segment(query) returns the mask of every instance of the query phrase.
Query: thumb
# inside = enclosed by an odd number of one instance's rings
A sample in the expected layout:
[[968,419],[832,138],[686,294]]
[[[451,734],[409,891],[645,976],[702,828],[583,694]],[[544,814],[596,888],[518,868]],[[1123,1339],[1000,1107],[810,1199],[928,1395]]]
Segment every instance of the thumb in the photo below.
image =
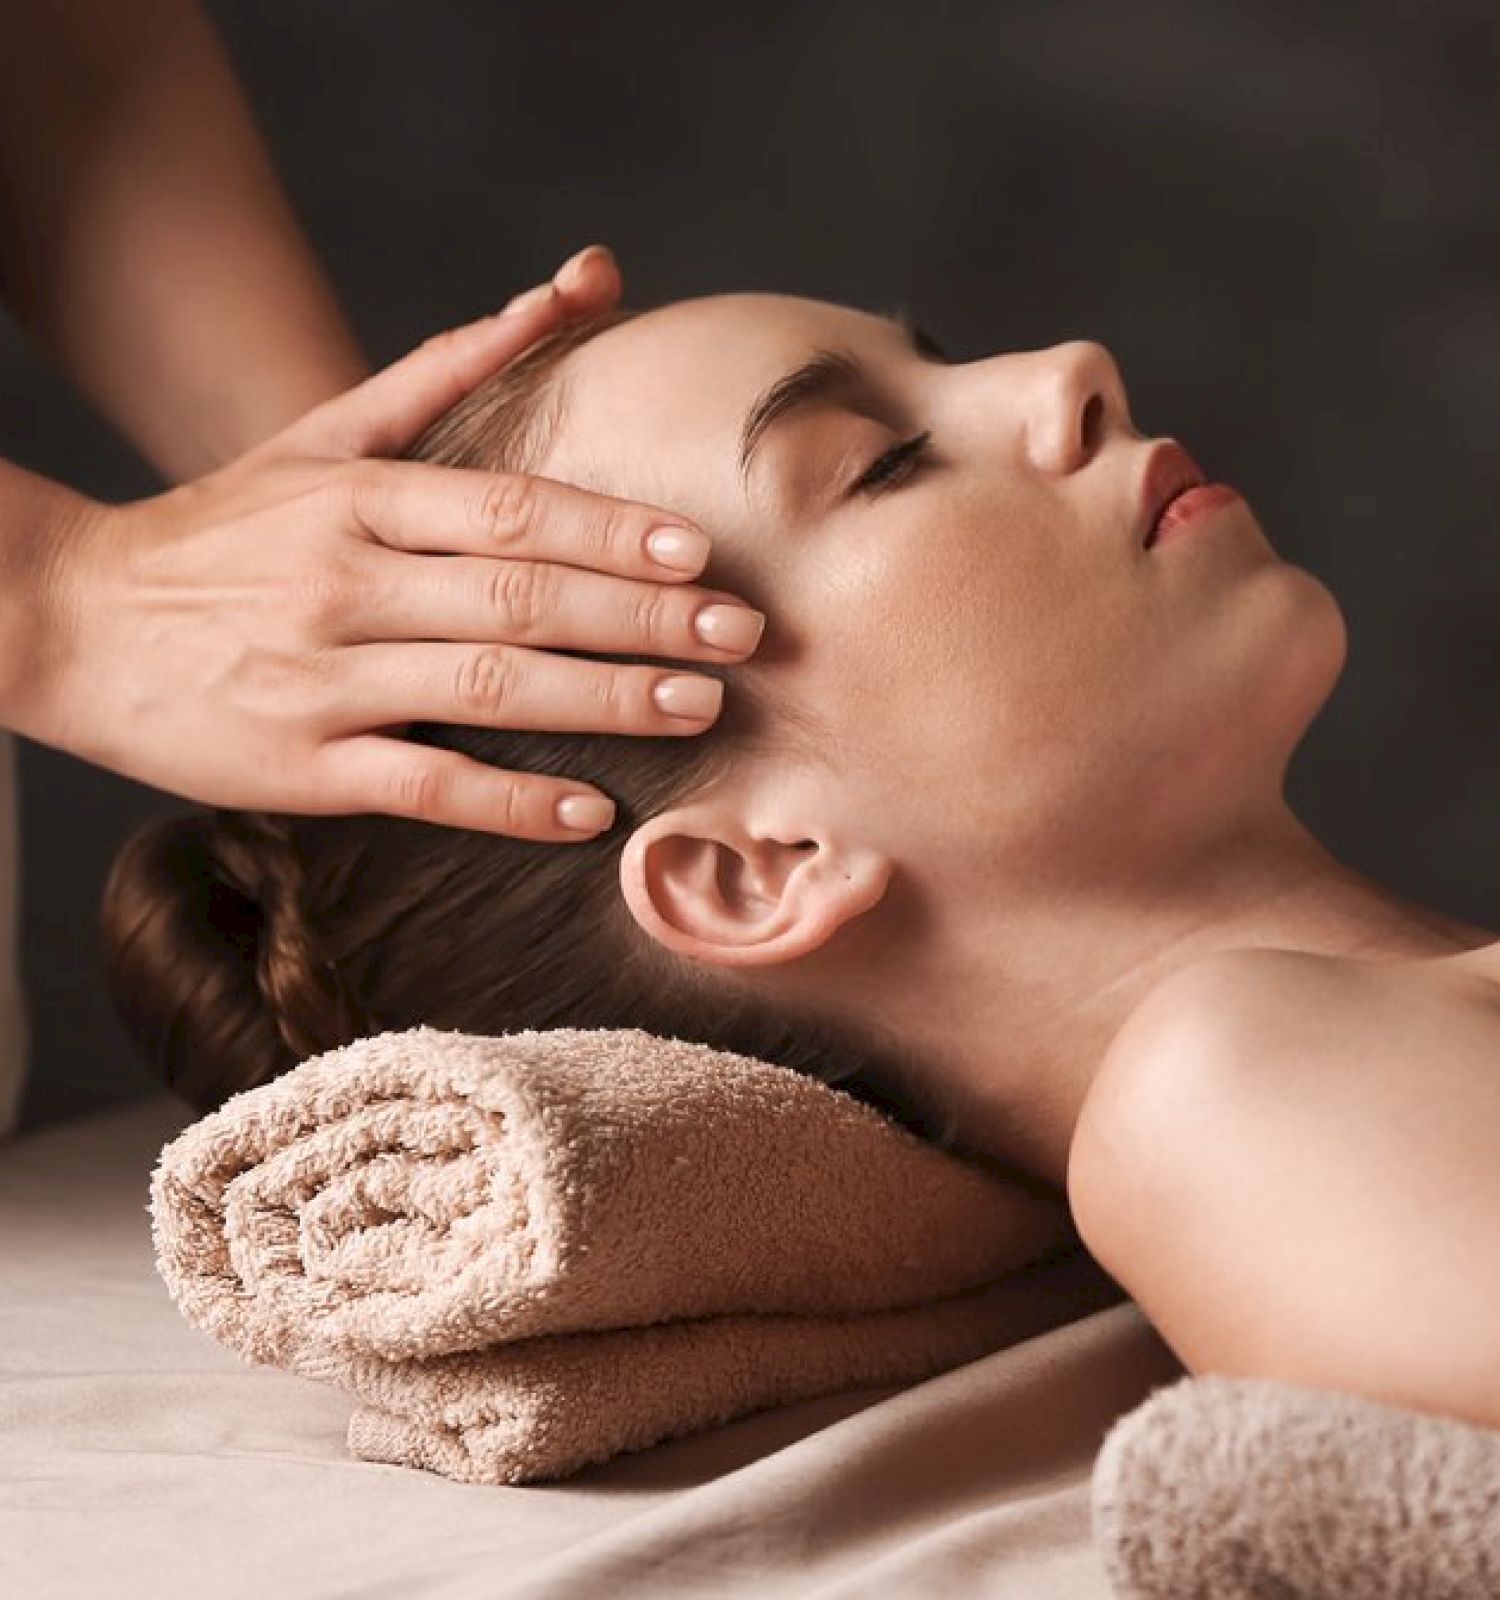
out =
[[618,273],[569,273],[580,257],[574,257],[551,283],[520,296],[499,313],[431,336],[414,350],[356,386],[313,409],[284,432],[280,441],[308,454],[338,458],[397,455],[475,386],[574,315],[606,309],[619,295]]

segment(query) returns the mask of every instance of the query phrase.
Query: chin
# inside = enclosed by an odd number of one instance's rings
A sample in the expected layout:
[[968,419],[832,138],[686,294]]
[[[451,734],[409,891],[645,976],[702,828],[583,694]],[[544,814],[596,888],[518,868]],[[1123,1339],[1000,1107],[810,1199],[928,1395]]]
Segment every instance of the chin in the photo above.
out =
[[1293,701],[1305,707],[1300,728],[1310,723],[1330,696],[1341,675],[1348,653],[1348,624],[1335,595],[1323,581],[1304,568],[1288,565],[1285,573],[1290,590],[1290,614],[1281,640],[1288,659],[1280,665],[1279,675],[1285,680],[1284,688]]
[[1333,592],[1313,573],[1286,562],[1268,571],[1252,647],[1239,665],[1237,689],[1219,709],[1226,728],[1231,728],[1239,758],[1258,771],[1283,776],[1291,756],[1336,687],[1348,655],[1347,621]]
[[1164,812],[1181,805],[1190,816],[1207,803],[1217,810],[1277,794],[1290,757],[1338,683],[1347,652],[1347,627],[1336,597],[1318,577],[1302,568],[1280,561],[1259,571],[1248,587],[1212,619],[1212,637],[1197,636],[1192,663],[1184,657],[1172,678],[1181,691],[1171,714],[1171,731],[1155,754],[1150,780],[1156,806]]

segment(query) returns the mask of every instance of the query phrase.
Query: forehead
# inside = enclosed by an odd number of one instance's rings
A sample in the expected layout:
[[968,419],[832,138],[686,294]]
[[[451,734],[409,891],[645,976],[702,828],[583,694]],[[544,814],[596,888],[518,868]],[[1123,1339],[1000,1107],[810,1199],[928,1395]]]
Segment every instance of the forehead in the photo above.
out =
[[665,505],[696,516],[711,507],[721,512],[725,491],[737,484],[739,440],[745,414],[761,392],[819,348],[841,345],[857,351],[901,344],[902,332],[885,317],[821,301],[773,294],[733,294],[678,302],[606,331],[569,355],[558,370],[563,395],[558,427],[538,468],[542,473],[603,492]]

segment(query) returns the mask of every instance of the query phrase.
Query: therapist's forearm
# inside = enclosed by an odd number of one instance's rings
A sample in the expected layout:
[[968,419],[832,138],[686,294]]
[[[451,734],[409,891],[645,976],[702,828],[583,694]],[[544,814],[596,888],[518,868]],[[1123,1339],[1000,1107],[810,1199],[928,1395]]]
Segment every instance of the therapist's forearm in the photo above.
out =
[[169,480],[193,477],[232,458],[364,375],[366,363],[280,185],[223,48],[194,0],[37,0],[0,7],[0,285],[13,312],[84,393]]

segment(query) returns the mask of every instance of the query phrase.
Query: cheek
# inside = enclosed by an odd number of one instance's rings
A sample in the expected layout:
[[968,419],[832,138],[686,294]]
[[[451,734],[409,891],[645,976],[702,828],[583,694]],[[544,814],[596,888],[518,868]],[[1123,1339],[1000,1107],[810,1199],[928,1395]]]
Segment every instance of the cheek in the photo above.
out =
[[984,787],[1087,741],[1110,709],[1104,697],[1118,688],[1123,620],[1105,617],[1097,575],[1082,574],[1020,538],[1005,541],[956,523],[912,537],[872,541],[844,558],[820,589],[821,617],[806,620],[816,644],[808,651],[805,694],[848,743],[849,754],[877,774],[893,767],[911,774],[950,774],[962,785]]
[[977,527],[957,521],[932,533],[924,545],[904,545],[880,576],[884,594],[891,595],[888,662],[915,693],[913,705],[942,735],[957,729],[976,741],[1020,755],[1086,735],[1118,696],[1127,667],[1139,654],[1139,617],[1119,573],[1104,573],[1075,537],[1017,514],[1000,525],[993,516]]

